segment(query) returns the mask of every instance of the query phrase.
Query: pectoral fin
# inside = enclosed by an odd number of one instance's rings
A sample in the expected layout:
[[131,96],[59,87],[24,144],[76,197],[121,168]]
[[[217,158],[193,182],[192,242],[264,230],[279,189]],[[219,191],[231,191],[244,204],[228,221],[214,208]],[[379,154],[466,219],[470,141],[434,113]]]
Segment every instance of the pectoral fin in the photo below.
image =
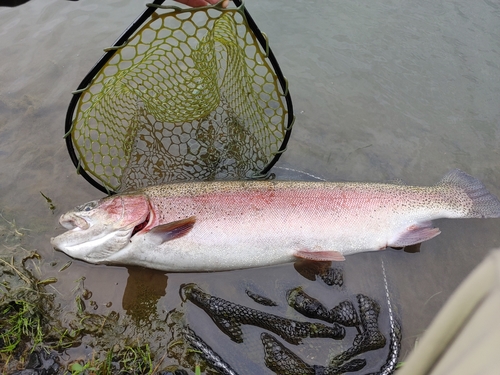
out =
[[191,217],[187,218],[161,225],[159,225],[150,230],[147,234],[151,239],[159,245],[159,244],[179,238],[189,233],[193,227],[196,221],[196,216]]
[[315,251],[307,249],[303,249],[296,252],[294,254],[295,257],[309,260],[318,261],[344,261],[345,257],[341,253],[337,251]]

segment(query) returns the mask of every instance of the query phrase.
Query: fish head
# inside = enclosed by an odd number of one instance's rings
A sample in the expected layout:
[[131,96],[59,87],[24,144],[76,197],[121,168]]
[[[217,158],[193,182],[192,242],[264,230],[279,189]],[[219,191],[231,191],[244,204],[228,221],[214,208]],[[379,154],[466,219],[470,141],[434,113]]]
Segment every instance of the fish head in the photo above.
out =
[[154,215],[147,197],[141,194],[126,194],[112,196],[86,203],[77,207],[61,216],[59,222],[68,231],[51,239],[51,243],[56,249],[64,252],[71,257],[93,263],[106,263],[108,258],[128,245],[132,236],[145,228]]

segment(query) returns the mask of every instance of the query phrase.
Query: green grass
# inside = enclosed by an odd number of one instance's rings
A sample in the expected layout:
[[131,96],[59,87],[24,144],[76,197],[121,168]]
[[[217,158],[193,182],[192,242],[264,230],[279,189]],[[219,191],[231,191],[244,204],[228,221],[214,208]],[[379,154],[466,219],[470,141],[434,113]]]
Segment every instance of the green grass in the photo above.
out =
[[[45,291],[46,286],[57,281],[54,277],[43,280],[39,280],[29,271],[25,268],[25,264],[30,258],[36,270],[41,257],[35,252],[30,252],[19,246],[8,247],[4,246],[4,252],[0,258],[0,274],[2,278],[0,286],[0,374],[7,374],[18,366],[22,366],[26,363],[31,352],[37,349],[51,349],[60,350],[74,345],[74,332],[72,337],[60,326],[59,322],[53,319],[54,312],[53,295]],[[5,249],[13,252],[6,256]]]
[[97,374],[101,375],[122,374],[143,374],[141,375],[152,374],[155,370],[153,367],[152,357],[148,344],[141,346],[127,346],[115,353],[111,350],[108,351],[104,359],[96,359],[94,357],[87,362],[80,361],[72,363],[68,368],[72,375],[90,375]]
[[0,307],[0,339],[4,343],[0,348],[0,352],[9,354],[15,351],[23,340],[30,339],[32,343],[32,348],[36,347],[42,343],[44,337],[42,320],[43,316],[37,305],[23,300],[14,300]]
[[[86,357],[78,359],[72,358],[73,362],[60,371],[65,375],[89,375],[154,374],[172,368],[178,369],[180,365],[169,365],[163,362],[170,354],[161,343],[170,330],[168,324],[154,315],[150,317],[154,324],[155,330],[150,326],[136,321],[128,315],[121,315],[112,310],[108,310],[103,314],[94,313],[92,293],[84,287],[85,277],[75,280],[75,288],[65,297],[68,302],[62,307],[56,303],[57,299],[55,295],[58,278],[43,276],[45,270],[49,264],[53,273],[57,263],[45,264],[39,255],[22,247],[24,234],[27,229],[17,227],[14,221],[6,221],[0,211],[0,236],[4,237],[0,245],[0,375],[6,375],[26,367],[31,352],[43,350],[61,353],[70,348],[79,348],[84,350]],[[177,360],[187,368],[191,368],[197,374],[203,373],[204,363],[193,353],[188,353]],[[72,262],[68,262],[59,268],[59,272],[67,271]],[[88,353],[88,348],[92,348],[92,352]]]

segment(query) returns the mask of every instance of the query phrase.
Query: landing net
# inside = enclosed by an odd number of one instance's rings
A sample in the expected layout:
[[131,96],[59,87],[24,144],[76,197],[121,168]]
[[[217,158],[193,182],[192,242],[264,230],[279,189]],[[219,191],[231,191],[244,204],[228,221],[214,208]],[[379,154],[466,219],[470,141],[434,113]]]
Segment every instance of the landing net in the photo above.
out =
[[293,121],[292,105],[287,86],[265,36],[261,34],[242,3],[235,1],[236,7],[227,10],[219,7],[187,8],[160,6],[162,0],[148,5],[147,9],[107,52],[79,86],[69,107],[66,122],[66,140],[71,157],[81,174],[95,186],[108,193],[173,181],[248,178],[264,177],[285,149]]

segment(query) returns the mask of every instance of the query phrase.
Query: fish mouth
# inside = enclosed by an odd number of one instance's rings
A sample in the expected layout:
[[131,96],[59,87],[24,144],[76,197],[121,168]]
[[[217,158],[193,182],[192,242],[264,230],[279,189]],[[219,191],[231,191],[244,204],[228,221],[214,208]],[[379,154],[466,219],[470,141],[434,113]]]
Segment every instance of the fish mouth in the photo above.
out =
[[90,225],[88,221],[85,219],[76,215],[71,215],[66,214],[62,215],[59,221],[60,225],[69,230],[72,230],[77,229],[84,230],[89,229]]
[[[62,215],[59,221],[60,225],[66,229],[73,232],[78,231],[88,230],[91,226],[91,225],[86,219],[76,215],[72,214],[66,214]],[[143,230],[149,223],[151,219],[151,215],[149,212],[144,219],[144,220],[135,225],[131,233],[131,237]]]
[[76,258],[94,262],[98,260],[106,259],[120,249],[125,247],[130,241],[132,236],[149,231],[148,227],[155,218],[154,213],[143,209],[142,212],[133,212],[124,213],[123,203],[120,208],[116,204],[108,209],[112,212],[107,212],[105,207],[104,212],[88,213],[90,214],[71,211],[61,216],[58,223],[68,231],[50,239],[51,243],[54,248]]

